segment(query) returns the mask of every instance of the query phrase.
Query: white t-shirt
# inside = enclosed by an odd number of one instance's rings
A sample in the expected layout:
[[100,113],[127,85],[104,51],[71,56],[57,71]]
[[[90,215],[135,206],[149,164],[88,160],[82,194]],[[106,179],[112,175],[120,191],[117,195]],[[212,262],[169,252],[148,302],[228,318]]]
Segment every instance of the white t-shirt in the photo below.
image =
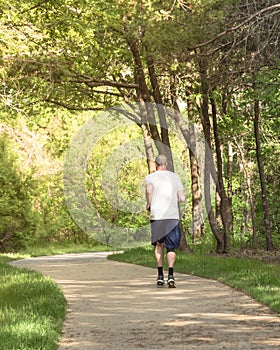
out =
[[183,186],[180,177],[176,174],[167,170],[160,170],[146,176],[145,180],[145,184],[152,183],[153,189],[151,204],[151,214],[150,216],[151,220],[175,219],[179,219],[179,214],[178,199],[177,195],[178,191],[183,190]]

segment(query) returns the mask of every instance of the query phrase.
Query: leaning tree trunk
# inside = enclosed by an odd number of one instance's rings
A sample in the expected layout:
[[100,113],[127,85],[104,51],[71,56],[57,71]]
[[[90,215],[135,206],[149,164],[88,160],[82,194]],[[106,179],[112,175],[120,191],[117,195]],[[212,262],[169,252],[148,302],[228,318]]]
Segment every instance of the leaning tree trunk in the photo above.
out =
[[[194,243],[199,241],[204,233],[203,211],[202,208],[202,194],[201,189],[200,170],[197,158],[197,153],[196,140],[195,129],[194,125],[190,122],[189,129],[189,142],[188,146],[189,148],[190,168],[191,172],[192,204],[192,223],[191,227],[193,240]],[[193,119],[193,104],[189,97],[187,100],[188,116],[191,119]]]
[[152,143],[151,135],[150,135],[148,127],[146,123],[142,123],[141,126],[144,143],[145,150],[147,162],[149,173],[152,173],[156,171],[156,168],[154,160],[154,154],[153,150]]
[[[135,82],[139,87],[137,90],[137,97],[140,102],[142,123],[142,130],[148,127],[149,129],[149,133],[154,142],[159,154],[166,154],[168,161],[168,170],[174,171],[174,168],[170,143],[165,111],[162,104],[162,100],[156,75],[153,63],[151,56],[148,57],[149,75],[153,91],[152,96],[146,83],[144,71],[139,51],[136,42],[133,38],[127,38],[127,41],[133,56],[135,65]],[[184,252],[190,252],[192,251],[187,242],[185,234],[181,235],[181,240],[179,249]],[[154,107],[152,103],[152,97],[156,104],[156,111],[158,115],[161,129],[161,134],[159,133],[156,121]],[[183,233],[181,220],[180,219],[181,231]],[[148,170],[151,171],[151,163]]]
[[[157,79],[152,60],[152,58],[148,59],[148,66],[151,60],[151,67],[149,67],[149,76],[153,90],[152,93],[147,85],[145,73],[139,49],[137,45],[138,40],[133,37],[127,36],[126,39],[131,51],[134,61],[134,78],[135,82],[138,87],[136,90],[138,103],[139,101],[140,103],[142,124],[144,124],[149,128],[149,132],[159,154],[166,154],[168,161],[167,169],[174,172],[174,168],[172,156],[166,119],[164,109],[162,104],[162,100]],[[156,120],[156,113],[157,113],[159,120],[161,130],[161,134],[158,129],[158,124]],[[156,108],[155,108],[154,101],[156,104]]]
[[148,53],[147,61],[149,76],[152,88],[153,97],[156,104],[156,107],[159,120],[161,134],[161,138],[164,149],[163,153],[167,158],[167,169],[174,172],[174,167],[171,147],[170,143],[168,127],[166,118],[166,114],[161,93],[159,87],[157,76],[155,71],[154,62],[152,56]]
[[[176,98],[176,89],[174,83],[174,78],[171,73],[170,90],[170,98],[172,102],[173,109],[170,114],[170,115],[176,122],[186,142],[189,152],[190,165],[191,177],[192,201],[192,222],[191,226],[192,238],[194,243],[200,240],[202,235],[204,234],[204,224],[203,215],[202,196],[200,176],[200,169],[198,164],[197,155],[197,150],[196,146],[197,140],[196,133],[194,125],[190,122],[188,126],[182,117]],[[190,98],[190,94],[187,89],[187,101],[188,115],[189,119],[193,119],[194,114],[193,109],[193,104]]]
[[264,170],[261,153],[261,146],[259,130],[259,119],[260,113],[259,106],[259,102],[257,99],[254,103],[254,130],[256,146],[256,154],[257,160],[260,179],[262,195],[262,203],[264,214],[264,220],[266,239],[266,250],[273,250],[272,232],[269,212],[269,208],[266,189],[265,176]]
[[[204,178],[204,188],[205,202],[209,223],[212,231],[216,240],[216,251],[219,253],[225,253],[226,246],[223,233],[218,226],[212,204],[211,199],[211,175],[213,178],[214,163],[213,156],[211,150],[211,127],[208,109],[209,104],[208,93],[209,93],[207,77],[207,71],[205,63],[201,59],[200,64],[200,72],[201,88],[202,96],[201,111],[200,115],[205,139],[205,155]],[[216,183],[217,187],[220,184]]]
[[192,125],[190,128],[190,141],[192,145],[189,149],[190,166],[191,174],[192,201],[192,222],[191,227],[193,242],[195,243],[200,241],[204,233],[203,211],[202,208],[202,196],[200,180],[200,171],[197,159],[195,155],[195,131]]

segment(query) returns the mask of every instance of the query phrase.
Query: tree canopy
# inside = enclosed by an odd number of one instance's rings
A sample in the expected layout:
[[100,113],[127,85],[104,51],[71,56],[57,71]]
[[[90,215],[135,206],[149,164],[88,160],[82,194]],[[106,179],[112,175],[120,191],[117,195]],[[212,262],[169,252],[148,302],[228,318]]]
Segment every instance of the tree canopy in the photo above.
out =
[[[28,164],[24,170],[37,181],[33,185],[36,194],[28,195],[30,208],[40,217],[37,235],[59,239],[72,236],[84,238],[84,234],[71,220],[63,203],[62,178],[62,161],[71,139],[83,123],[101,111],[126,103],[132,109],[125,115],[135,122],[135,130],[142,138],[148,164],[147,171],[153,171],[152,160],[156,153],[166,153],[172,171],[177,170],[174,151],[176,147],[171,131],[175,122],[177,131],[185,140],[185,150],[180,152],[180,159],[188,169],[191,186],[192,210],[186,209],[182,221],[188,238],[203,241],[205,229],[214,233],[217,251],[225,252],[234,244],[264,245],[271,250],[279,241],[279,170],[277,164],[279,153],[279,2],[274,0],[249,2],[244,0],[150,1],[95,1],[87,0],[31,1],[18,2],[13,0],[3,2],[0,8],[1,14],[1,126],[19,154],[19,167]],[[209,148],[204,174],[195,160],[196,152],[191,143],[191,132],[188,122],[197,124]],[[100,215],[124,223],[128,214],[114,213],[102,195],[98,182],[89,191],[96,206],[100,207]],[[135,166],[126,169],[127,189],[123,182],[124,176],[120,177],[121,187],[133,198],[133,183],[138,184],[141,178],[134,178]],[[208,224],[201,221],[201,200],[206,200]],[[211,198],[211,181],[216,180],[216,199]],[[144,213],[135,219],[139,226],[147,219]],[[92,172],[101,171],[95,168],[99,160],[94,158],[96,163],[88,165]],[[190,228],[195,217],[198,236]],[[24,131],[29,135],[30,143],[17,141],[24,139]],[[216,170],[214,176],[210,170],[211,163]],[[0,239],[6,237],[3,229]],[[112,140],[119,137],[112,133]],[[44,169],[42,157],[46,160]],[[36,159],[34,150],[38,150]]]

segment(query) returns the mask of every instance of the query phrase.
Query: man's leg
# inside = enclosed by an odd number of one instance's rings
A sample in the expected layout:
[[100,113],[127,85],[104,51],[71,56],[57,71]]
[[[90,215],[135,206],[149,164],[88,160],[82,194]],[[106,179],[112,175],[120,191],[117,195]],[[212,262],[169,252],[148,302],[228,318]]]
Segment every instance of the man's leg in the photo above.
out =
[[174,266],[176,259],[176,253],[174,249],[170,249],[170,251],[168,248],[167,253],[167,259],[168,267],[170,268],[174,268]]
[[180,229],[178,223],[170,232],[165,238],[165,246],[167,249],[167,260],[169,269],[168,274],[168,283],[169,287],[175,287],[175,282],[173,274],[174,272],[174,266],[176,259],[176,254],[175,249],[179,247],[181,235]]
[[173,274],[174,272],[174,266],[176,259],[176,253],[174,249],[167,249],[167,254],[168,272],[168,283],[169,287],[175,287],[175,282]]
[[163,243],[161,243],[157,242],[154,247],[154,253],[156,261],[158,273],[157,285],[163,285],[164,283],[163,269],[164,255],[164,247]]
[[163,267],[164,257],[164,247],[163,243],[156,242],[154,249],[154,253],[157,265],[157,267]]

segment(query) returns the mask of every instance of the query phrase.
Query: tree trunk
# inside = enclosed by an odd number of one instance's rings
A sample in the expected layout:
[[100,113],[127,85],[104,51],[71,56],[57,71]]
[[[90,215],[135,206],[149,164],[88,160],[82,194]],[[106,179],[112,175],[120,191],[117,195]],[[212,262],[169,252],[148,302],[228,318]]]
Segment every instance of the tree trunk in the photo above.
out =
[[213,97],[211,97],[210,102],[211,102],[213,123],[214,136],[216,152],[217,162],[217,166],[218,172],[217,170],[218,180],[218,190],[220,198],[221,203],[220,204],[220,209],[223,226],[224,232],[224,236],[225,250],[228,250],[230,246],[230,240],[232,235],[233,227],[233,218],[231,202],[231,198],[228,197],[226,193],[223,177],[223,163],[221,149],[220,141],[218,131],[217,113],[216,106],[215,102]]
[[252,224],[253,238],[253,246],[256,247],[257,245],[256,233],[257,229],[256,230],[255,211],[255,204],[253,196],[253,194],[251,186],[251,180],[248,168],[248,166],[243,150],[240,144],[241,143],[237,141],[236,137],[233,137],[234,141],[239,151],[241,159],[243,169],[245,177],[246,185],[248,193],[250,212],[251,220]]
[[161,139],[164,146],[164,151],[162,152],[167,158],[168,163],[167,164],[167,169],[174,172],[174,167],[172,154],[167,123],[165,109],[163,105],[163,101],[159,87],[159,85],[154,66],[154,62],[152,56],[148,54],[147,61],[149,75],[152,88],[153,92],[153,97],[156,104],[157,111],[159,119],[159,122],[161,130]]
[[[230,207],[232,213],[232,199],[233,195],[232,182],[233,164],[233,158],[234,154],[232,144],[229,140],[228,145],[228,155],[227,174],[227,196],[229,200]],[[230,230],[231,233],[233,233],[233,222],[232,222],[232,226]],[[233,213],[232,215],[232,219],[233,221]]]
[[180,219],[180,224],[179,222],[181,232],[182,234],[181,233],[181,238],[179,247],[179,251],[183,252],[184,253],[192,253],[192,249],[191,248],[188,244],[186,238],[186,233],[184,232],[181,220]]
[[147,162],[149,173],[153,173],[156,169],[154,159],[154,154],[152,144],[152,140],[149,132],[148,127],[146,123],[142,123],[141,126],[144,143],[145,150]]
[[[204,188],[205,202],[209,223],[212,231],[216,240],[216,251],[219,253],[224,253],[226,248],[226,244],[224,239],[224,235],[218,226],[211,201],[211,186],[210,188],[211,177],[214,167],[214,163],[211,150],[211,127],[208,109],[208,92],[207,71],[205,63],[201,59],[200,64],[200,74],[201,86],[202,98],[201,111],[200,115],[203,128],[204,135],[206,143],[205,146],[205,157],[204,180]],[[216,185],[220,185],[217,182]]]
[[[192,222],[191,226],[192,238],[194,243],[200,240],[202,235],[204,234],[204,225],[203,214],[202,197],[200,175],[200,171],[197,159],[196,138],[194,125],[191,123],[188,125],[185,123],[180,112],[178,104],[176,100],[176,91],[173,79],[173,75],[171,74],[170,90],[171,96],[171,100],[174,114],[170,115],[176,122],[180,129],[185,140],[189,150],[190,168],[191,173],[192,205]],[[190,98],[190,94],[188,90],[186,91],[187,97],[187,102],[188,116],[191,121],[194,116],[194,111],[193,104]]]
[[259,107],[259,102],[257,99],[254,103],[254,130],[256,146],[256,154],[257,160],[260,179],[262,195],[262,203],[264,214],[264,220],[266,240],[266,250],[273,250],[273,246],[271,226],[269,211],[269,207],[268,202],[266,189],[265,176],[261,153],[261,146],[259,130],[259,118],[260,114]]
[[[155,102],[161,129],[161,135],[159,134],[155,116],[154,105],[151,103],[152,99],[145,80],[145,75],[138,48],[135,40],[127,38],[127,40],[134,58],[135,68],[135,81],[140,87],[137,92],[137,95],[140,102],[141,116],[142,123],[141,127],[143,132],[149,169],[149,173],[153,171],[153,168],[150,157],[152,153],[149,143],[149,135],[153,139],[159,154],[165,154],[168,160],[168,170],[174,171],[173,161],[170,143],[169,139],[168,128],[161,96],[152,58],[151,56],[148,56],[148,67],[149,75],[153,91],[153,98]],[[179,248],[182,252],[193,252],[187,243],[185,234],[183,231],[182,223],[180,219],[180,226],[182,234]],[[146,128],[149,127],[149,132]]]
[[[158,83],[153,64],[152,58],[148,58],[148,65],[149,75],[153,90],[153,95],[147,85],[145,74],[136,38],[128,37],[126,39],[131,51],[134,61],[135,70],[134,71],[134,78],[135,82],[139,87],[137,90],[137,98],[140,103],[141,114],[142,122],[148,126],[151,137],[153,140],[159,154],[163,154],[167,156],[168,162],[168,170],[174,171],[174,167],[169,139],[168,129]],[[161,135],[159,132],[155,115],[155,113],[158,113],[159,120],[161,131]],[[156,104],[156,110],[155,112],[153,100]]]
[[189,145],[188,143],[189,151],[191,178],[192,200],[192,221],[191,228],[193,241],[194,243],[199,241],[204,233],[203,213],[202,208],[202,196],[200,180],[200,171],[198,163],[196,156],[196,148],[195,129],[192,123],[189,127]]
[[215,198],[215,205],[216,217],[217,223],[220,229],[222,229],[223,225],[222,217],[221,212],[221,198],[218,191],[216,189]]

